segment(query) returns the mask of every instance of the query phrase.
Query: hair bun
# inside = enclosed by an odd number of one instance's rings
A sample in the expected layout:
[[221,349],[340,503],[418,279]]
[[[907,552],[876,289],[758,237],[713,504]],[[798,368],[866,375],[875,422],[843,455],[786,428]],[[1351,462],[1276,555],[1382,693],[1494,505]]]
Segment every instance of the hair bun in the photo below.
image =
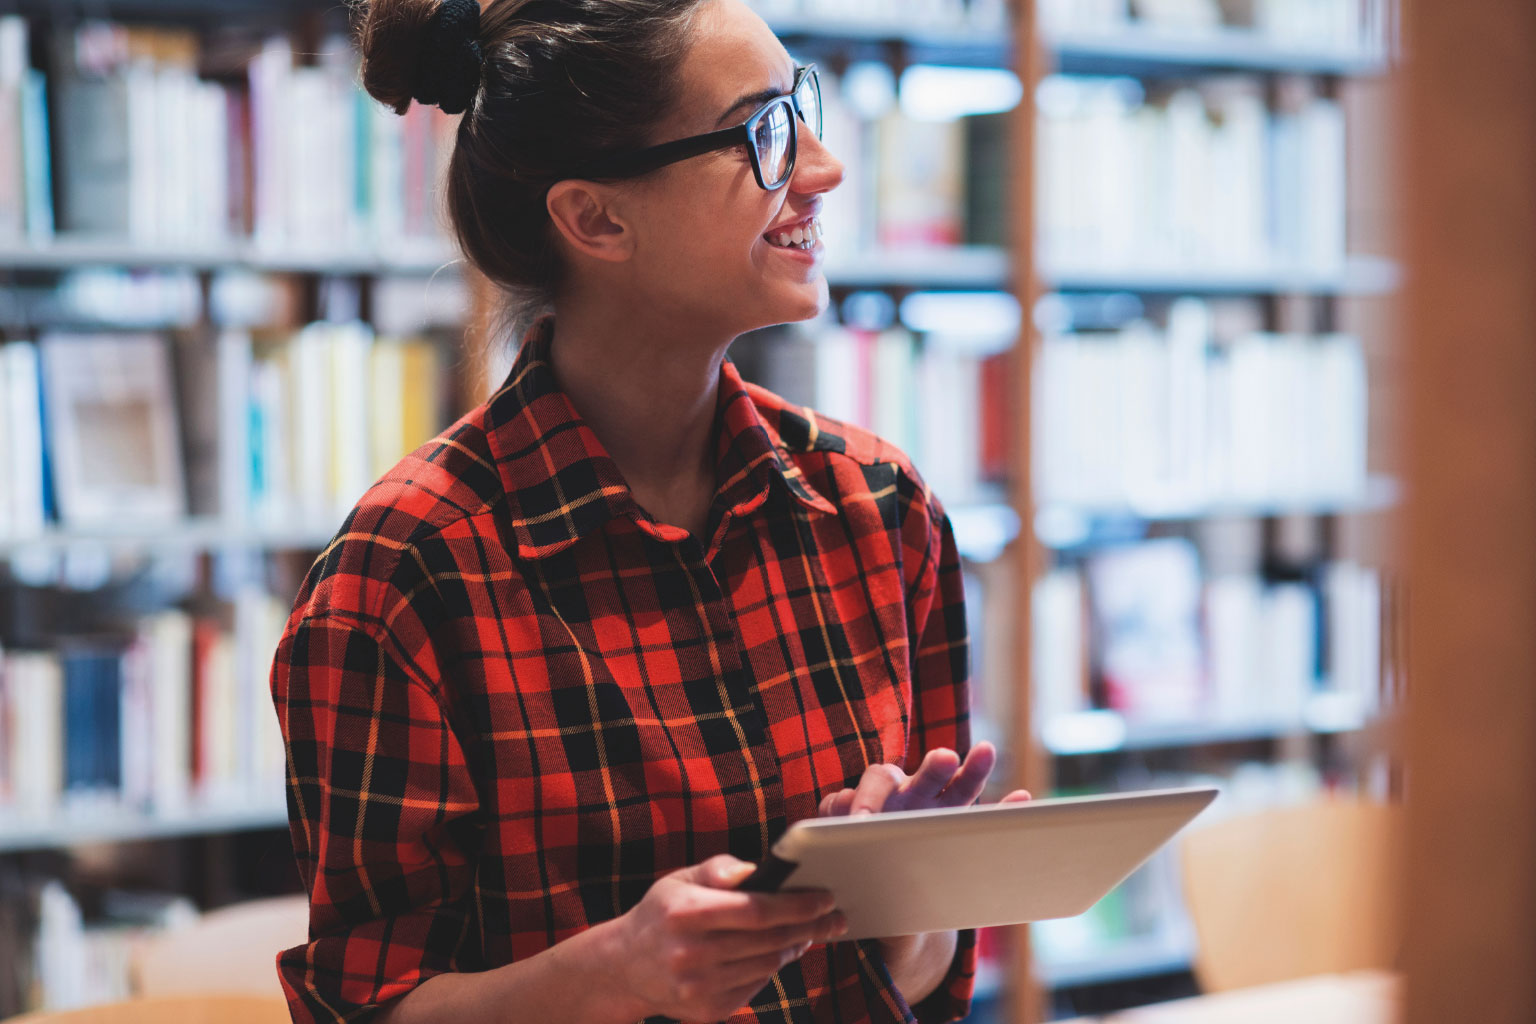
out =
[[411,96],[419,103],[438,106],[447,114],[461,114],[472,104],[480,85],[483,66],[483,52],[478,40],[481,8],[477,0],[443,0],[427,25],[422,42],[416,81]]

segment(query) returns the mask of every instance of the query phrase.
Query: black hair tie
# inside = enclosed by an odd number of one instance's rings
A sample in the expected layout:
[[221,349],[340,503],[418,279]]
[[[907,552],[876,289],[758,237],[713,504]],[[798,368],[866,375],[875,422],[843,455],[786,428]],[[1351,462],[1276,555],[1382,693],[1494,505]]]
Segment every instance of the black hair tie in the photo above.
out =
[[482,71],[483,55],[478,39],[481,8],[477,0],[444,0],[426,26],[420,54],[418,76],[412,98],[420,104],[437,106],[450,115],[462,114],[472,103],[479,88]]

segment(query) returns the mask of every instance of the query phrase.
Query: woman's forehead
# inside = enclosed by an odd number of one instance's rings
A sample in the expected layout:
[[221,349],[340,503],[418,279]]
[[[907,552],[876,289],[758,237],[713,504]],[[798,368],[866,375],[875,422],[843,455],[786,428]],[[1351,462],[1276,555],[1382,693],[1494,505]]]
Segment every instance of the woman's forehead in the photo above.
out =
[[[740,0],[709,0],[700,11],[682,69],[682,87],[679,91],[678,125],[700,133],[714,129],[720,119],[738,99],[771,88],[775,94],[785,94],[792,88],[795,63],[763,18]],[[738,119],[744,119],[751,111],[745,108],[736,112]]]

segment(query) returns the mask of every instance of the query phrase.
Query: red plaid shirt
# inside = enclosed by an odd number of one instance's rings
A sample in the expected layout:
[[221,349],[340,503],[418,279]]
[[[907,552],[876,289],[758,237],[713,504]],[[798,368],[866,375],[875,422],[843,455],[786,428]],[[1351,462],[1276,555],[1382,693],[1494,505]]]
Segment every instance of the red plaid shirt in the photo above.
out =
[[[868,764],[891,762],[912,773],[930,748],[970,749],[967,643],[958,555],[946,514],[903,453],[866,432],[819,417],[743,380],[728,359],[719,374],[718,476],[705,544],[683,529],[655,522],[636,502],[612,459],[560,390],[549,362],[550,320],[528,336],[504,387],[485,404],[399,464],[363,497],[305,579],[275,658],[271,684],[289,756],[288,799],[293,846],[311,901],[310,942],[279,954],[278,967],[295,1021],[357,1021],[438,973],[483,970],[532,956],[636,905],[657,877],[723,852],[757,862],[792,821],[815,816],[823,796],[857,784]],[[972,999],[976,932],[962,929],[957,953],[941,986],[914,1010],[895,986],[874,939],[814,945],[729,1019],[732,1023],[927,1024],[963,1018]]]

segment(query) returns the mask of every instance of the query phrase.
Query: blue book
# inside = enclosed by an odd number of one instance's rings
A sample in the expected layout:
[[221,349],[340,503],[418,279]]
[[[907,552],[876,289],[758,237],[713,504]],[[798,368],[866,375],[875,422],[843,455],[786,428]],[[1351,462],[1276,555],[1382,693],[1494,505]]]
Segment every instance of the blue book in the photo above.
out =
[[121,781],[121,659],[115,652],[81,649],[67,652],[63,655],[64,699],[65,791],[117,789]]
[[46,75],[41,69],[28,69],[22,81],[21,98],[21,144],[23,159],[26,234],[34,242],[48,241],[53,237],[54,227],[49,129],[48,124]]

